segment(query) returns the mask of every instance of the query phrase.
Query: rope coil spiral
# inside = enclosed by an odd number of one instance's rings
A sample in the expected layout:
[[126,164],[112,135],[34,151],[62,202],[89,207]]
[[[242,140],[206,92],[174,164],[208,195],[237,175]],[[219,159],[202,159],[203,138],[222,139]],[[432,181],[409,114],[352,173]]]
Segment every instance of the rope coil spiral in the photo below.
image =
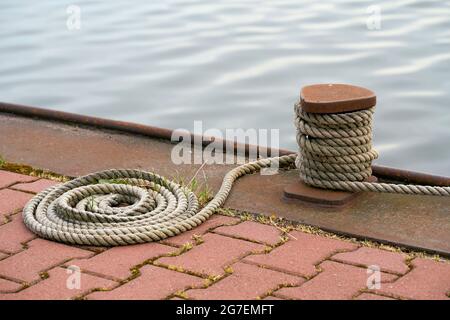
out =
[[[338,114],[314,114],[303,111],[299,103],[295,107],[297,134],[299,153],[254,161],[234,168],[227,173],[217,194],[205,207],[199,210],[199,203],[194,193],[187,188],[154,173],[136,170],[114,169],[93,173],[47,189],[37,195],[28,202],[23,211],[23,219],[26,226],[35,233],[44,238],[60,242],[80,245],[113,246],[135,244],[161,240],[189,230],[199,225],[209,218],[226,201],[235,180],[242,176],[273,165],[284,167],[295,163],[304,182],[315,187],[351,191],[365,191],[450,196],[450,187],[439,187],[365,182],[371,175],[371,162],[379,156],[372,148],[372,117],[374,109]],[[112,183],[107,181],[118,179],[120,183]]]
[[[161,240],[189,230],[203,223],[225,202],[235,180],[243,175],[255,172],[276,162],[283,166],[293,164],[296,154],[260,160],[242,165],[231,170],[227,173],[217,194],[205,207],[199,210],[199,203],[195,194],[187,188],[154,173],[135,170],[125,170],[114,169],[93,173],[47,189],[37,195],[28,202],[23,211],[23,219],[26,226],[32,231],[41,237],[55,241],[79,245],[112,246],[135,244]],[[106,183],[102,180],[116,180],[121,179],[116,183]]]

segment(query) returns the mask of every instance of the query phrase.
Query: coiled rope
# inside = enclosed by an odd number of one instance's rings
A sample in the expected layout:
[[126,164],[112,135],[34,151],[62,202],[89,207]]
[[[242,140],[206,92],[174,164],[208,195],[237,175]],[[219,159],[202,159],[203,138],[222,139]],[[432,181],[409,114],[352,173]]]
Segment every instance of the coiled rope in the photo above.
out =
[[135,244],[161,240],[189,230],[203,223],[224,203],[230,192],[234,181],[240,177],[274,165],[282,167],[296,163],[302,180],[309,185],[321,188],[351,191],[367,191],[414,194],[450,196],[450,187],[438,187],[364,182],[371,174],[371,161],[377,157],[377,153],[373,150],[371,141],[372,131],[371,126],[373,109],[341,114],[315,114],[304,112],[298,103],[295,108],[296,112],[297,139],[299,146],[298,156],[294,154],[254,161],[235,168],[227,173],[217,194],[205,207],[200,210],[197,198],[191,190],[154,173],[135,170],[118,170],[114,169],[93,173],[47,189],[33,197],[24,208],[23,217],[25,225],[36,234],[44,238],[60,242],[80,245],[113,246]]
[[225,201],[229,194],[235,180],[244,175],[255,172],[276,162],[281,166],[292,164],[295,160],[296,154],[260,160],[242,165],[231,170],[227,173],[217,194],[205,207],[199,210],[199,203],[195,194],[187,188],[154,173],[135,170],[118,170],[114,169],[93,173],[47,189],[33,197],[24,208],[23,219],[26,226],[40,237],[60,242],[82,245],[107,246],[127,245],[161,240],[189,230],[199,225],[209,218]]

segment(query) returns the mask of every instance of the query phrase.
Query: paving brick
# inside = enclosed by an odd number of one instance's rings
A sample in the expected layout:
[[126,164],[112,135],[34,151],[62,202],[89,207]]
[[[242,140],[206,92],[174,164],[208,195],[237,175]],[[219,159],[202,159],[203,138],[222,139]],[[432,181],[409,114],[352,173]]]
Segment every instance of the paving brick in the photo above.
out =
[[0,225],[0,250],[11,253],[17,252],[22,250],[22,243],[28,242],[36,237],[32,232],[27,229],[23,222],[21,214],[16,214],[11,217],[12,221],[2,225]]
[[70,281],[74,274],[69,272],[68,270],[60,267],[56,267],[48,272],[49,278],[41,281],[17,293],[7,295],[7,296],[0,297],[0,299],[27,300],[65,300],[77,297],[94,289],[109,289],[119,284],[113,281],[82,273],[79,274],[80,287],[79,288],[67,286],[72,284],[72,286],[76,284]]
[[174,237],[169,238],[161,242],[164,243],[168,243],[168,244],[180,246],[184,244],[189,242],[193,243],[192,236],[197,235],[202,235],[211,229],[215,228],[219,226],[238,223],[241,219],[220,215],[216,214],[211,217],[206,221],[199,226],[193,229],[183,233]]
[[[275,292],[275,296],[280,296],[286,298],[308,300],[337,300],[350,299],[359,293],[360,290],[367,289],[367,281],[369,276],[367,269],[330,261],[326,261],[319,265],[322,270],[319,274],[299,287],[283,288]],[[387,273],[381,273],[381,282],[392,281],[398,277]],[[381,283],[382,286],[387,284]]]
[[407,255],[402,253],[390,252],[389,251],[366,247],[362,247],[357,250],[353,252],[340,253],[333,256],[332,259],[347,263],[359,265],[367,267],[371,265],[379,266],[382,271],[393,272],[391,273],[403,274],[410,270],[409,269],[405,262]]
[[297,274],[302,276],[309,277],[313,275],[317,272],[315,266],[334,253],[344,250],[353,250],[358,247],[353,244],[339,240],[331,239],[315,235],[308,234],[300,232],[290,232],[296,239],[291,239],[286,243],[272,250],[269,254],[253,255],[246,257],[244,261],[251,263],[268,267],[275,270]]
[[39,273],[47,270],[55,266],[63,263],[67,260],[75,258],[85,258],[90,257],[93,253],[88,251],[58,243],[41,239],[34,239],[27,244],[29,248],[6,259],[0,261],[0,275],[21,281],[30,282],[40,279]]
[[384,296],[368,293],[363,293],[357,297],[356,296],[356,300],[395,300],[395,299]]
[[303,278],[297,277],[247,264],[241,263],[232,264],[233,273],[209,287],[205,289],[193,289],[186,292],[189,298],[205,300],[211,300],[254,299],[265,294],[270,290],[276,289],[280,285],[295,284],[299,285],[305,281]]
[[268,296],[263,299],[264,300],[283,300],[283,299],[276,297],[272,296]]
[[34,182],[28,183],[23,183],[12,186],[12,188],[17,190],[35,193],[37,193],[44,190],[51,186],[53,186],[58,184],[60,183],[50,180],[45,179],[41,179]]
[[149,259],[178,250],[175,248],[157,243],[148,243],[143,244],[115,247],[107,250],[89,259],[79,259],[70,261],[67,265],[73,265],[77,266],[83,270],[110,277],[117,279],[123,279],[128,278],[131,274],[130,269],[135,266]]
[[240,257],[255,251],[260,251],[264,249],[263,245],[253,243],[242,240],[235,239],[211,233],[210,233],[203,236],[204,242],[179,256],[159,258],[155,262],[173,266],[205,275],[219,275],[224,273],[223,268],[229,265]]
[[391,294],[395,296],[413,299],[424,300],[446,300],[450,298],[446,295],[450,290],[450,263],[444,262],[439,262],[428,259],[417,258],[412,261],[413,269],[408,273],[394,282],[383,286],[379,291],[383,293]]
[[97,292],[88,295],[87,299],[101,300],[106,299],[120,300],[124,299],[143,300],[150,299],[154,300],[159,299],[164,299],[168,296],[186,288],[191,287],[200,286],[204,283],[203,279],[183,273],[169,270],[164,268],[147,265],[140,269],[141,275],[137,278],[111,291]]
[[30,182],[38,179],[37,177],[33,177],[10,172],[6,171],[0,170],[0,188],[4,188],[14,184],[16,183],[25,182]]
[[226,226],[220,227],[214,230],[214,232],[224,235],[235,237],[268,244],[273,245],[280,242],[281,233],[276,227],[255,222],[250,221],[246,221],[234,226]]
[[[15,282],[0,278],[0,293],[5,293],[18,291],[22,286],[21,284]],[[0,300],[3,300],[3,295],[0,294]]]
[[13,213],[23,208],[27,202],[31,199],[33,195],[26,193],[18,191],[7,189],[2,189],[0,192],[0,224],[5,223],[6,221],[5,216],[9,214]]

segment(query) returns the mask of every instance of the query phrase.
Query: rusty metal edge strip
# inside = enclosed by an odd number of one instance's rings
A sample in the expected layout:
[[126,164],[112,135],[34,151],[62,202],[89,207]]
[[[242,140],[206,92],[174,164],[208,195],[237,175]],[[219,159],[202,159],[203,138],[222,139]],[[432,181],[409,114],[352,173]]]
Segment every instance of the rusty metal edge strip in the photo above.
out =
[[[0,102],[0,112],[61,122],[83,125],[129,133],[142,135],[154,138],[162,139],[172,143],[178,142],[172,140],[172,135],[174,130],[139,124],[130,122],[114,120],[66,112],[9,103]],[[373,174],[381,179],[434,186],[450,186],[450,177],[446,177],[382,166],[378,165],[372,165]],[[273,155],[284,155],[294,153],[294,151],[283,149],[265,148],[265,147],[239,143],[211,137],[199,136],[191,134],[191,143],[201,141],[203,146],[206,146],[212,142],[221,142],[226,151],[232,145],[235,154],[248,155],[250,150],[256,150],[258,156],[261,155],[269,157]]]
[[386,240],[386,239],[363,235],[363,234],[351,232],[346,232],[339,229],[336,229],[324,226],[320,224],[306,224],[308,225],[323,230],[323,231],[349,238],[353,238],[370,241],[376,242],[382,244],[393,246],[412,251],[428,253],[429,254],[437,254],[443,257],[450,258],[450,252],[440,249],[433,249],[432,247],[420,245],[408,244],[403,240],[399,241]]

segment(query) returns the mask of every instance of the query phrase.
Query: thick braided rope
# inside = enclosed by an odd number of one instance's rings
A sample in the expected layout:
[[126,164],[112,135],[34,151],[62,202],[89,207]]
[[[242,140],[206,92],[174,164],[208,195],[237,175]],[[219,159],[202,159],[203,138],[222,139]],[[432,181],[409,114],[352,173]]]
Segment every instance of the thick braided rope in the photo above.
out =
[[295,106],[295,123],[297,130],[297,139],[299,150],[296,165],[300,172],[300,178],[307,184],[315,187],[355,192],[364,191],[409,194],[450,196],[450,187],[441,187],[383,183],[376,183],[364,181],[371,176],[371,162],[379,156],[372,148],[372,116],[375,108],[353,112],[336,114],[317,114],[305,112],[299,102]]
[[187,188],[154,173],[135,170],[120,170],[112,169],[90,174],[47,189],[37,195],[28,202],[23,211],[24,224],[40,237],[60,242],[82,245],[111,246],[135,244],[161,240],[181,233],[196,227],[206,220],[225,202],[235,180],[242,176],[272,165],[286,166],[294,163],[296,154],[291,155],[260,160],[236,167],[227,173],[217,194],[203,209],[199,210],[199,203],[194,193]]

